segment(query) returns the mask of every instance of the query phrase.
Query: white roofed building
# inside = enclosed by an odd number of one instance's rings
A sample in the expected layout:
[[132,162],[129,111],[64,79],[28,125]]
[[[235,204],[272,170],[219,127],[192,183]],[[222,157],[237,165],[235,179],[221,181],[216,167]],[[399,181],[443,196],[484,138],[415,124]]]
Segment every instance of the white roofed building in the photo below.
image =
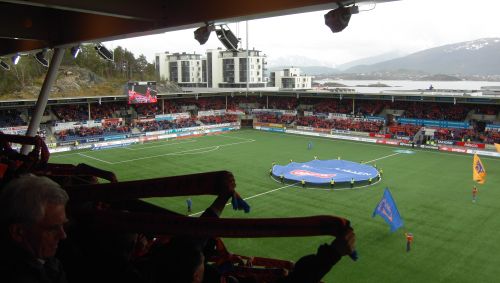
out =
[[156,70],[161,80],[165,80],[175,82],[182,87],[206,87],[206,60],[201,57],[203,56],[199,54],[177,53],[164,52],[166,53],[156,53]]
[[248,59],[246,50],[233,51],[217,49],[210,50],[207,50],[207,73],[208,87],[219,88],[247,88],[247,72],[248,70],[248,87],[251,88],[260,87],[258,88],[266,87],[266,83],[263,76],[265,61],[265,55],[261,55],[261,51],[253,50],[248,50]]
[[199,54],[175,53],[157,53],[155,60],[156,70],[161,80],[166,80],[175,82],[182,87],[234,88],[246,88],[248,79],[248,88],[261,88],[266,87],[267,83],[264,79],[264,75],[265,55],[261,55],[261,51],[253,50],[248,50],[248,56],[246,50],[240,50],[236,51],[216,49],[207,50],[206,57],[203,57]]
[[312,89],[312,76],[300,76],[300,68],[295,68],[287,68],[280,71],[272,72],[270,74],[270,79],[269,86],[276,87],[280,89],[288,89],[292,90],[299,89]]

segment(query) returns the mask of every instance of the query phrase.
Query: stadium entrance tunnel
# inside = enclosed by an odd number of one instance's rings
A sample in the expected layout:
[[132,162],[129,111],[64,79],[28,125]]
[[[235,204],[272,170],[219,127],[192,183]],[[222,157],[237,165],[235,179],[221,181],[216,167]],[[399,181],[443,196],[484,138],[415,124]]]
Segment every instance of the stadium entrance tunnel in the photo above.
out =
[[353,187],[358,187],[373,184],[379,180],[379,173],[377,169],[370,165],[344,160],[314,160],[302,163],[292,162],[284,166],[278,165],[274,165],[272,169],[272,177],[278,181],[289,184],[294,184],[301,185],[303,179],[308,187],[319,187],[330,188],[332,178],[334,181],[334,189],[345,188],[350,188],[352,179],[354,182]]

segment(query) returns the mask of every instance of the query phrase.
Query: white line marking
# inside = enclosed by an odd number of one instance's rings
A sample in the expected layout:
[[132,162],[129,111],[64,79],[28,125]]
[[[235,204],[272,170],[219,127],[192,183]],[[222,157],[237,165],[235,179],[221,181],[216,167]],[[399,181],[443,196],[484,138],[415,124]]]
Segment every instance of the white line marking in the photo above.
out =
[[246,200],[250,199],[263,195],[276,191],[289,187],[297,185],[299,182],[291,184],[285,186],[274,189],[261,193],[245,198],[242,200]]
[[[280,134],[291,136],[295,136],[301,138],[308,139],[321,140],[335,142],[340,142],[344,143],[357,144],[361,145],[379,147],[392,148],[396,149],[400,147],[383,144],[379,144],[367,143],[359,141],[352,141],[333,138],[323,137],[318,137],[302,135],[289,133],[275,133],[257,130],[254,130],[260,132],[265,133],[270,135],[275,134],[275,135]],[[412,150],[424,153],[428,153],[445,155],[470,158],[473,155],[467,154],[449,152],[433,151],[420,148],[414,148]],[[500,158],[491,157],[485,156],[481,156],[481,159],[496,161],[500,161]]]
[[195,151],[199,149],[196,149],[192,152],[191,152],[185,153],[187,152],[172,153],[169,155],[180,155],[197,154],[207,153],[220,149],[220,146],[214,146],[210,149],[209,149],[201,151]]
[[369,161],[363,162],[363,164],[369,163],[383,159],[393,156],[401,154],[402,153],[398,153],[400,152],[392,154],[379,158]]
[[[288,187],[292,187],[296,186],[300,184],[300,182],[290,184],[274,189],[261,193],[245,198],[242,200],[246,200],[250,199],[270,193],[281,190]],[[381,178],[372,184],[369,184],[352,188],[342,188],[334,189],[334,191],[351,190],[361,189],[370,186],[374,185],[380,182],[381,182],[382,178]],[[385,156],[369,161],[365,162],[366,163],[370,163],[379,160],[391,157],[397,155],[402,154],[400,153],[394,153],[389,155]],[[325,188],[306,188],[306,190],[322,190],[329,191],[333,189]],[[199,212],[198,212],[188,215],[191,216],[195,216],[203,213],[203,211]],[[279,182],[281,182],[276,179],[271,177],[274,181]],[[232,203],[227,203],[226,206],[230,205]]]
[[[381,177],[380,179],[375,182],[376,183],[369,184],[362,186],[358,186],[351,188],[341,188],[333,189],[334,192],[335,191],[354,190],[365,188],[376,184],[380,182],[382,179]],[[332,189],[330,188],[324,188],[312,187],[310,188],[306,187],[305,190],[318,190],[331,191]],[[295,186],[299,183],[295,183],[294,186]]]
[[52,159],[53,158],[62,158],[75,155],[79,155],[79,153],[75,152],[74,153],[58,154],[57,155],[51,154],[50,158]]
[[231,136],[228,135],[230,134],[221,134],[216,136],[221,137],[230,138],[237,139],[247,141],[251,140],[251,139],[239,137]]
[[126,160],[110,163],[111,164],[117,164],[135,161],[140,160],[165,156],[177,155],[185,153],[207,149],[210,150],[214,148],[215,147],[222,147],[229,146],[246,143],[253,142],[256,140],[248,140],[246,141],[233,143],[220,145],[207,147],[192,149],[178,152],[161,154],[159,155],[149,156],[137,158]]
[[108,164],[114,164],[112,163],[107,161],[94,157],[81,153],[78,153],[78,155],[88,158],[92,159]]
[[184,142],[180,142],[174,143],[176,142],[169,143],[165,142],[164,144],[149,146],[137,147],[133,148],[125,147],[126,149],[134,151],[142,150],[146,150],[150,148],[162,147],[166,146],[179,145],[196,142],[196,140],[195,140],[189,139],[191,140],[187,140]]
[[[346,140],[321,137],[305,136],[296,134],[286,133],[280,133],[289,136],[294,136],[300,138],[320,140],[335,142],[340,142],[353,144],[357,144],[367,146],[381,147],[390,148],[398,148],[398,147],[387,145],[379,144],[375,144],[360,142],[350,141]],[[426,153],[463,157],[469,158],[473,155],[448,152],[431,151],[418,148],[415,148],[414,151]],[[51,159],[56,158],[64,157],[73,155],[77,155],[80,153],[69,153],[63,154],[51,155]],[[481,159],[495,161],[500,162],[500,158],[491,157],[485,156],[481,156]],[[255,130],[248,130],[251,131],[258,131],[259,133],[272,134],[279,134],[277,133],[272,133],[263,131]],[[159,141],[151,141],[150,143],[156,143]],[[230,137],[233,138],[238,138],[240,137]],[[223,135],[227,138],[226,134]],[[244,138],[240,138],[241,139],[245,140]]]
[[[293,187],[299,185],[300,182],[296,182],[291,184],[274,189],[261,193],[245,198],[242,199],[246,200],[261,196],[270,193],[281,190],[288,187]],[[381,181],[381,179],[378,180],[378,181],[372,184],[353,188],[348,188],[334,189],[334,191],[348,190],[352,190],[359,189],[374,185]],[[319,190],[330,191],[333,189],[325,188],[307,188],[304,190]],[[187,215],[189,216],[195,216],[203,213],[205,211],[201,211],[191,214]],[[227,202],[226,206],[231,205],[231,202]],[[273,178],[273,180],[278,181]]]
[[[243,198],[243,200],[247,200],[250,199],[263,195],[273,192],[289,187],[291,187],[298,184],[298,182],[296,183],[290,184],[285,186],[274,189],[261,193],[245,198]],[[201,211],[188,215],[191,216],[195,216],[203,213],[205,211]],[[228,202],[226,205],[226,206],[231,205],[231,202]]]

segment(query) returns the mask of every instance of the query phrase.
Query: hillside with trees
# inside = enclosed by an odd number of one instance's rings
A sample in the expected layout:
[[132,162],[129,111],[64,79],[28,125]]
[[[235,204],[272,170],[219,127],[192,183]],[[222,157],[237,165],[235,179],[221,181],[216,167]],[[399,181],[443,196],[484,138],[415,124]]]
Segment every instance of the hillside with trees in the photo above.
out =
[[[71,52],[66,51],[55,82],[51,90],[51,97],[97,96],[114,95],[124,94],[124,87],[128,81],[137,81],[156,80],[155,68],[153,64],[148,63],[145,56],[140,54],[136,59],[133,53],[119,46],[114,49],[114,62],[108,61],[101,58],[94,49],[94,44],[81,45],[81,51],[76,59],[72,57]],[[23,99],[36,99],[38,95],[46,73],[47,69],[36,62],[33,56],[23,55],[17,65],[11,65],[10,71],[0,70],[0,100]],[[51,58],[53,52],[49,50],[47,58]]]

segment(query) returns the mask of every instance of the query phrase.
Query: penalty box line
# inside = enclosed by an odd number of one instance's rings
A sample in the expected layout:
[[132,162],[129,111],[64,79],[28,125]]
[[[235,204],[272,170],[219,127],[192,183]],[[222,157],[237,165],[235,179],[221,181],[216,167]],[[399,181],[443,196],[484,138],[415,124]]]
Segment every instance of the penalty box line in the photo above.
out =
[[134,148],[126,147],[123,148],[129,150],[134,151],[139,151],[146,150],[151,148],[164,147],[166,146],[181,145],[196,142],[196,140],[190,139],[189,139],[182,142],[172,142],[164,141],[160,143],[162,144],[147,146],[134,146]]
[[160,157],[167,156],[184,154],[188,154],[194,151],[206,150],[211,151],[218,149],[222,147],[230,146],[247,143],[254,142],[256,141],[254,140],[246,140],[246,141],[231,143],[229,144],[215,145],[207,147],[198,148],[187,150],[169,153],[162,154],[158,155],[148,156],[119,161],[110,163],[111,164],[119,164],[124,163],[141,160]]
[[[104,163],[112,165],[129,162],[165,156],[177,155],[188,154],[193,154],[190,152],[195,152],[201,150],[207,150],[207,152],[216,150],[226,146],[230,146],[247,143],[254,142],[257,140],[249,139],[244,139],[244,141],[240,142],[231,143],[227,144],[217,145],[206,147],[198,148],[176,152],[150,156],[125,160],[114,162],[107,161],[99,158],[95,157],[82,153],[75,153],[75,154]],[[188,144],[188,142],[182,142],[184,143],[176,143],[179,144]],[[67,154],[65,155],[61,155],[61,157],[69,155],[73,154]],[[146,149],[151,147],[147,147]],[[237,138],[240,139],[242,138]],[[165,145],[160,145],[163,146]]]

